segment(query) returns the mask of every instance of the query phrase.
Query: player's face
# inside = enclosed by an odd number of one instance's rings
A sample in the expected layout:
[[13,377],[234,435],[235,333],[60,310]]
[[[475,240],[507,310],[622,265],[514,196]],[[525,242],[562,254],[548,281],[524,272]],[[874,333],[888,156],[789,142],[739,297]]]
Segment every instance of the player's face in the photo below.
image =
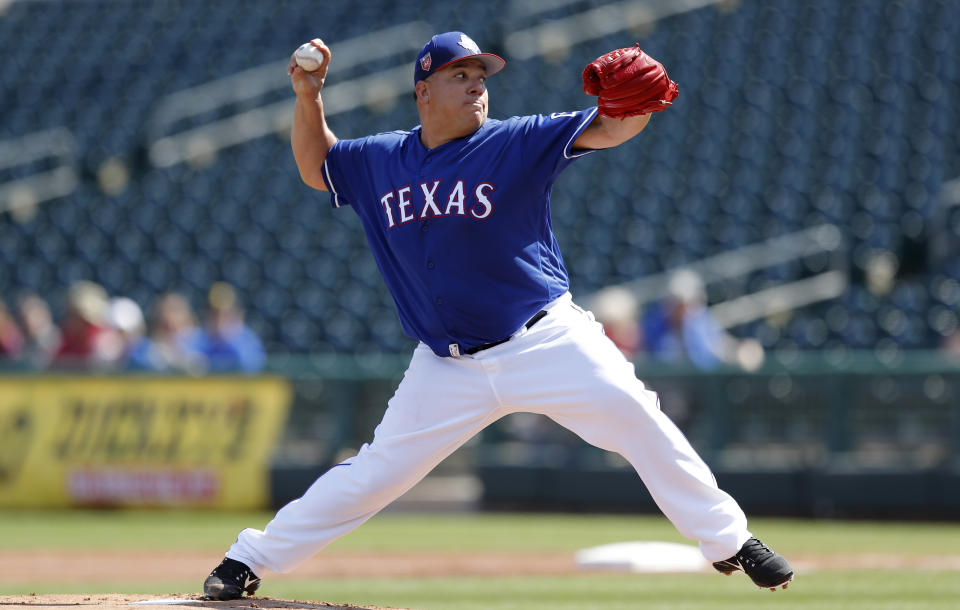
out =
[[431,112],[452,129],[462,130],[466,133],[471,133],[480,127],[486,119],[488,110],[488,93],[486,87],[486,69],[481,61],[470,59],[455,63],[436,72],[428,78]]

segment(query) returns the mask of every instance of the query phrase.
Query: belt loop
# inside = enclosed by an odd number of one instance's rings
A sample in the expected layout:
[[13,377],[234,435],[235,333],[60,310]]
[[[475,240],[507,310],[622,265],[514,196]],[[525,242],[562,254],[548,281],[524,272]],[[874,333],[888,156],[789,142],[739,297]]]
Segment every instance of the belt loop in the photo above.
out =
[[541,310],[527,321],[525,325],[525,329],[529,329],[536,324],[536,323],[549,314],[546,310]]
[[449,352],[451,356],[457,358],[461,357],[460,347],[458,343],[452,342],[449,345]]

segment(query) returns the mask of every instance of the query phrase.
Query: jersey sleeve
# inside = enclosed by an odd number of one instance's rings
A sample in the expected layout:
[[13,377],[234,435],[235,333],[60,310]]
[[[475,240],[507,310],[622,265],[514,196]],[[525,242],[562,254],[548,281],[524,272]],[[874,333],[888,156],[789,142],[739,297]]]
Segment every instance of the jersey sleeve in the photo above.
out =
[[356,200],[357,195],[354,191],[353,185],[361,184],[367,171],[367,164],[364,153],[364,138],[352,140],[338,140],[328,152],[322,168],[323,179],[331,195],[330,201],[333,207],[340,207],[344,205],[352,205]]
[[548,175],[554,177],[575,159],[595,151],[589,149],[573,150],[573,143],[596,116],[597,108],[594,107],[574,112],[559,112],[546,115],[538,115],[526,117],[524,144],[524,157],[527,164]]

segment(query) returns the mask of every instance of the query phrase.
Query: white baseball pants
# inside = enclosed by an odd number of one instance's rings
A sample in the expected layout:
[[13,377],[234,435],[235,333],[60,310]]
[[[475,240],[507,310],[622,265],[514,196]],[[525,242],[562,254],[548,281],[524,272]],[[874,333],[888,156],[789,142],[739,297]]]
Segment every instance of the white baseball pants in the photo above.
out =
[[623,455],[636,470],[659,507],[685,537],[698,541],[703,555],[710,561],[728,559],[750,538],[745,515],[734,499],[717,487],[714,476],[676,426],[660,411],[658,397],[636,378],[633,366],[606,336],[591,314],[574,305],[568,292],[545,308],[550,313],[529,329],[522,329],[509,341],[471,356],[438,358],[425,344],[420,344],[370,443],[363,446],[357,455],[330,469],[313,483],[303,496],[282,508],[264,530],[244,529],[226,555],[245,564],[261,577],[265,571],[288,572],[344,534],[350,532],[415,485],[440,462],[489,424],[512,412],[542,413],[594,445]]

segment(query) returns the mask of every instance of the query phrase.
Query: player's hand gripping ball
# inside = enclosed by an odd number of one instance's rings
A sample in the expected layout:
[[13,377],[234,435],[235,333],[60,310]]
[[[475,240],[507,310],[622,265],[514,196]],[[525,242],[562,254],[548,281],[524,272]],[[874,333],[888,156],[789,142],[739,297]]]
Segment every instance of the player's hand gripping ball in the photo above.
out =
[[586,94],[598,97],[599,114],[609,117],[622,118],[664,111],[678,95],[678,85],[669,78],[663,66],[641,50],[638,44],[634,47],[618,49],[604,55],[587,65],[583,73],[583,87]]
[[295,52],[295,58],[296,62],[300,67],[309,72],[315,71],[323,64],[324,57],[322,53],[316,45],[311,41],[303,44]]

